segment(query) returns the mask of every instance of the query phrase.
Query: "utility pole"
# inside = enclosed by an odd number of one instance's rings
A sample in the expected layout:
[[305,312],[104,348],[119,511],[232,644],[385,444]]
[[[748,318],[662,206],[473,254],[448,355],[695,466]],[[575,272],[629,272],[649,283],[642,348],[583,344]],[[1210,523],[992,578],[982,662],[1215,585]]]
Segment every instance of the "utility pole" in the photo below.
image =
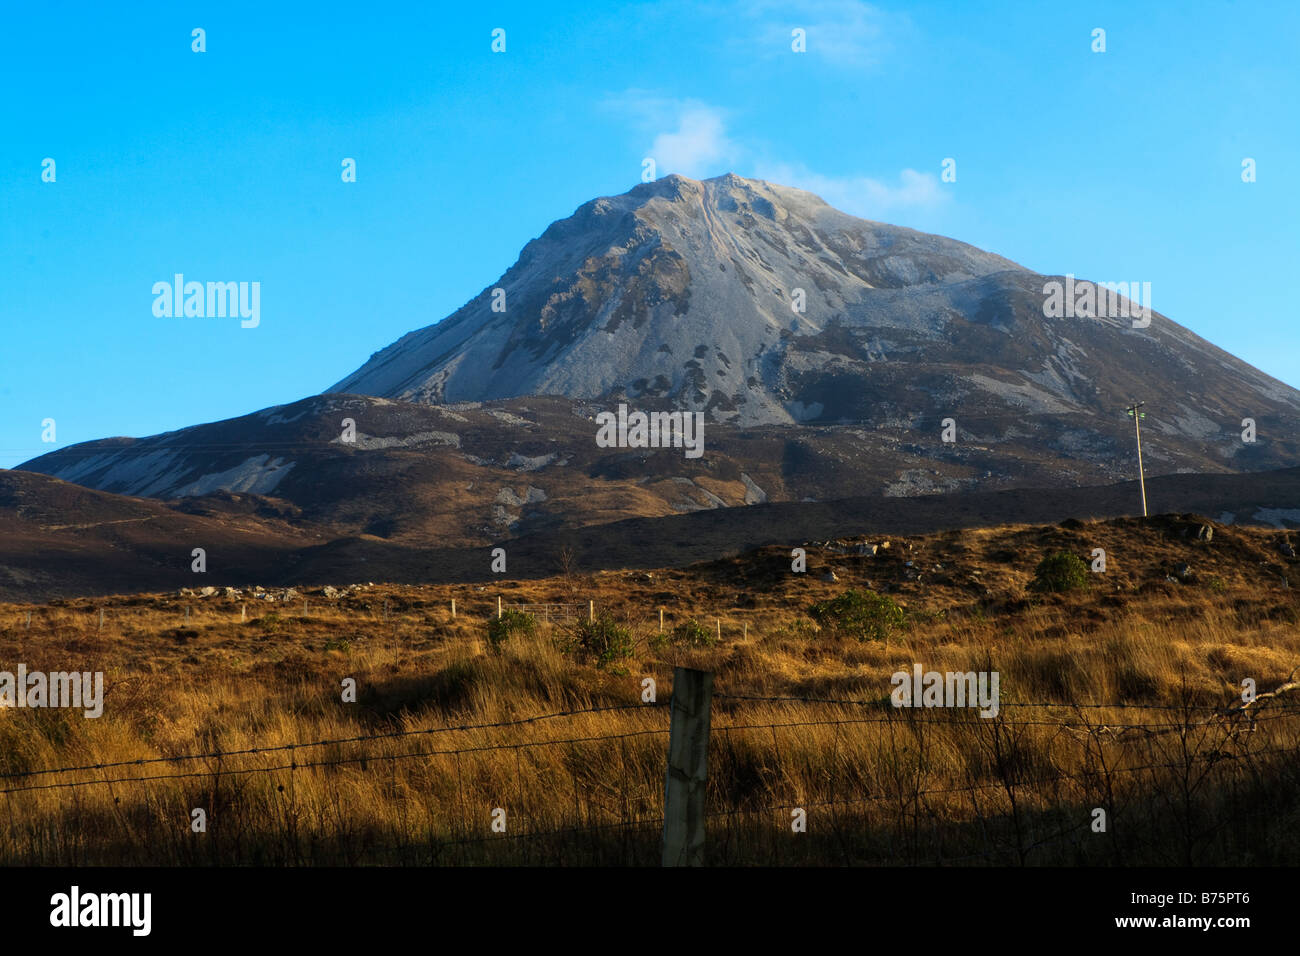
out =
[[1140,421],[1146,415],[1139,410],[1144,406],[1145,402],[1137,402],[1126,409],[1126,413],[1134,419],[1136,435],[1140,485],[1143,511],[1143,516],[1147,518],[1148,514],[1141,453]]

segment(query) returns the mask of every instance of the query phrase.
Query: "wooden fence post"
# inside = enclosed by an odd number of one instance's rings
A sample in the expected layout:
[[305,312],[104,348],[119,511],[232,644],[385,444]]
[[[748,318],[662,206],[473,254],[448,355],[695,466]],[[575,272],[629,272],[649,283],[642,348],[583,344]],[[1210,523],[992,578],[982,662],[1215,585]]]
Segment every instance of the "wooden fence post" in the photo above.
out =
[[451,598],[450,604],[451,616],[452,620],[454,620],[456,616],[455,599]]
[[498,619],[502,619],[502,598],[498,595]]
[[712,676],[710,672],[678,667],[674,671],[671,702],[670,735],[665,790],[662,866],[702,866],[704,858],[707,764],[710,730]]
[[659,633],[663,635],[664,629],[664,610],[661,606],[659,609]]
[[589,623],[594,623],[594,599],[589,601]]

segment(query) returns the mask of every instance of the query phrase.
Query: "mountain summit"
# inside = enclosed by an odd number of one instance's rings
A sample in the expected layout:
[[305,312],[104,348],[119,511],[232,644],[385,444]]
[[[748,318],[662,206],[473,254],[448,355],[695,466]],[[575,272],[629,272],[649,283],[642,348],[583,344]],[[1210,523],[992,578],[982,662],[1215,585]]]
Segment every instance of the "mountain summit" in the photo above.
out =
[[445,320],[406,335],[329,390],[429,402],[500,399],[532,394],[660,400],[748,424],[825,418],[828,404],[812,380],[822,380],[827,357],[853,362],[852,339],[870,347],[865,331],[928,331],[935,292],[999,273],[1025,273],[1013,262],[957,241],[848,216],[808,192],[730,174],[701,182],[673,175],[617,196],[593,200],[525,246],[517,262],[500,280]]
[[[729,174],[700,182],[675,175],[585,204],[525,246],[518,260],[500,279],[447,319],[403,336],[328,390],[435,404],[544,395],[705,411],[711,420],[742,425],[807,423],[929,428],[950,415],[977,440],[999,441],[1023,431],[1029,417],[1048,418],[1051,453],[1095,459],[1116,456],[1117,413],[1135,396],[1159,412],[1147,426],[1176,444],[1217,446],[1210,459],[1253,468],[1295,463],[1300,394],[1156,313],[1142,329],[1128,317],[1047,316],[1044,276],[962,242],[846,215],[805,191]],[[1246,448],[1237,435],[1245,417],[1290,445]]]

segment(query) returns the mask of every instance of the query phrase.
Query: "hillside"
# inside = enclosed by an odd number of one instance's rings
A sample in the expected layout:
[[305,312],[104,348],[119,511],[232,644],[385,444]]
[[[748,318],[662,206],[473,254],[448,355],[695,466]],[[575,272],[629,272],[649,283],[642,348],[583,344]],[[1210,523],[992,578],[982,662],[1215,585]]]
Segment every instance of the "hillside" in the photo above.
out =
[[[870,429],[937,430],[943,417],[955,417],[962,440],[991,446],[1026,439],[1048,456],[1085,458],[1100,468],[1126,454],[1120,410],[1138,396],[1148,401],[1152,442],[1172,464],[1203,471],[1276,467],[1299,464],[1300,393],[1217,348],[1156,311],[1143,329],[1126,316],[1046,318],[1045,283],[1065,277],[1038,275],[994,254],[954,240],[848,216],[802,190],[729,175],[703,181],[674,176],[586,204],[530,242],[500,279],[451,316],[403,336],[328,390],[434,403],[492,400],[530,395],[704,410],[714,421],[742,424],[851,423]],[[1254,417],[1262,440],[1252,446],[1240,442],[1241,419]]]
[[[324,505],[311,514],[283,499],[247,493],[217,493],[165,503],[93,491],[31,472],[0,472],[0,599],[29,600],[203,586],[302,586],[366,580],[413,583],[492,581],[487,544],[464,544],[454,538],[422,540],[419,534],[381,538],[328,518]],[[491,540],[507,549],[509,577],[538,578],[557,573],[565,561],[582,570],[684,566],[772,543],[782,548],[864,534],[917,534],[1018,522],[1057,522],[1073,518],[1131,515],[1139,502],[1136,481],[1116,485],[1069,489],[1027,489],[902,497],[863,496],[819,502],[778,502],[618,520],[609,523],[549,528]],[[1300,468],[1252,475],[1175,475],[1148,480],[1148,498],[1157,512],[1201,512],[1217,528],[1249,524],[1278,529],[1300,527]],[[197,546],[207,551],[207,573],[191,572],[191,551]],[[340,501],[349,500],[342,482]]]

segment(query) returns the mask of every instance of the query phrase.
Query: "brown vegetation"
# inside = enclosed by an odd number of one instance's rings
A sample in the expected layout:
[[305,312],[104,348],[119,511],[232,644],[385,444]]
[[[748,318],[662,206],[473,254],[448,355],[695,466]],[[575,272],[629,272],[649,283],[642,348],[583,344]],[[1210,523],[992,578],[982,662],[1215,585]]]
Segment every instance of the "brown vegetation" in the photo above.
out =
[[[683,664],[715,672],[708,856],[714,863],[915,864],[1294,864],[1300,857],[1297,693],[1226,717],[1248,677],[1264,692],[1283,684],[1300,663],[1300,605],[1284,581],[1295,560],[1279,556],[1280,532],[1217,527],[1210,544],[1194,536],[1204,519],[1168,517],[1039,527],[1018,526],[897,539],[874,557],[810,547],[808,572],[791,574],[789,550],[774,548],[682,571],[582,574],[495,586],[372,586],[335,600],[302,594],[285,603],[153,595],[0,607],[0,669],[105,671],[104,717],[89,720],[70,710],[0,710],[0,862],[54,864],[657,863],[672,667]],[[485,625],[500,593],[507,604],[595,600],[599,613],[629,630],[634,652],[599,664],[574,643],[572,626],[545,620],[492,646]],[[897,710],[889,706],[890,675],[920,662],[926,670],[998,670],[1002,710],[995,720],[956,710]],[[883,640],[862,641],[818,627],[808,609],[853,587],[887,594],[904,608],[904,622]],[[1094,546],[1107,549],[1108,568],[1081,591],[1045,595],[1027,587],[1039,559],[1060,549],[1088,558]],[[641,703],[643,678],[657,681],[659,707]],[[791,809],[808,811],[808,833],[791,833]],[[208,832],[191,833],[191,809],[207,810]],[[355,677],[359,702],[341,702],[340,682]],[[717,634],[722,641],[673,642],[671,634]],[[491,811],[506,809],[506,833],[491,831]],[[1092,811],[1107,810],[1107,832],[1092,832]],[[658,607],[665,607],[668,637],[659,638]]]

